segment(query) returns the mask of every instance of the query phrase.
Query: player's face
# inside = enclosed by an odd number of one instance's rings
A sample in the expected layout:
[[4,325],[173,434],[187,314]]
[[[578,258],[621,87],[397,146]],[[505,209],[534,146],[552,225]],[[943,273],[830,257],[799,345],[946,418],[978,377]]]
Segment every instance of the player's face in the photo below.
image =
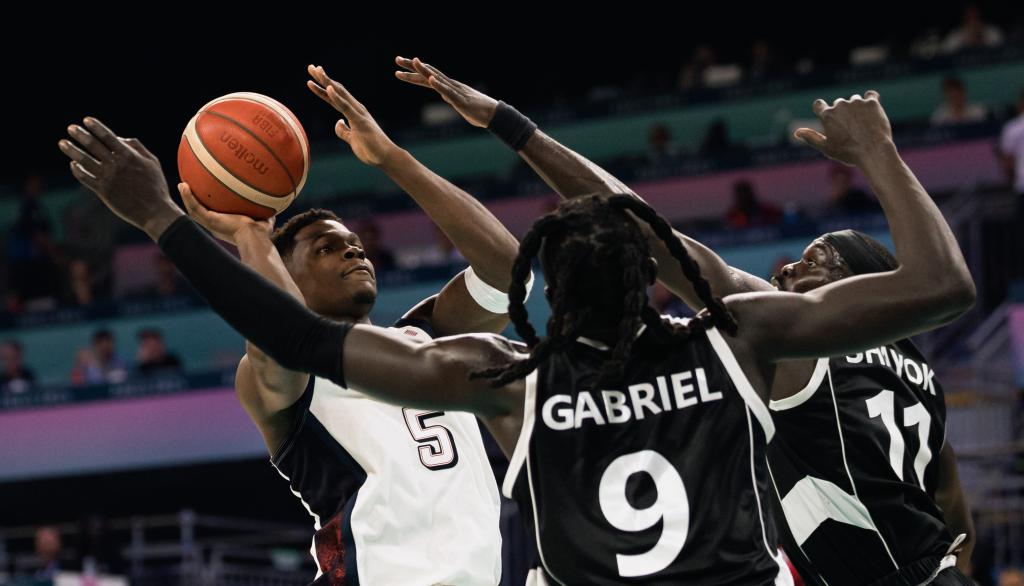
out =
[[807,292],[848,276],[848,271],[844,270],[833,248],[820,239],[816,239],[804,251],[800,260],[783,266],[779,273],[772,277],[772,282],[779,290],[800,293]]
[[360,319],[367,315],[375,302],[377,291],[374,268],[366,256],[359,237],[338,220],[320,220],[303,228],[296,236],[296,243],[288,263],[290,272],[305,299],[307,306],[318,313],[333,317]]

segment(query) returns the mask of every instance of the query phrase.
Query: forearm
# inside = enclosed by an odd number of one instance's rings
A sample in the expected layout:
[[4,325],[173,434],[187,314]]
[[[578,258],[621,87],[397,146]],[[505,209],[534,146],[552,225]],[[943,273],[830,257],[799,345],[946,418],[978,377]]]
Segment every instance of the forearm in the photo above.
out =
[[398,149],[380,168],[420,206],[437,226],[446,234],[482,280],[499,290],[507,290],[512,264],[518,252],[518,241],[491,212],[472,196],[427,168],[406,151]]
[[957,566],[965,572],[970,566],[972,556],[976,541],[976,536],[972,518],[962,496],[959,505],[947,510],[943,504],[944,516],[948,529],[954,538],[963,533],[966,537],[959,547],[957,555]]
[[340,357],[342,344],[349,327],[316,315],[287,293],[267,281],[233,257],[187,218],[179,218],[157,237],[161,249],[217,313],[245,338],[257,346],[281,366],[294,371],[306,372],[344,384]]
[[493,388],[487,378],[472,378],[473,371],[509,361],[508,355],[499,351],[493,339],[470,335],[441,338],[419,344],[403,334],[368,325],[361,324],[353,327],[345,344],[344,366],[350,388],[364,392],[379,400],[398,405],[423,409],[467,411],[481,416],[502,415],[522,408],[522,398],[516,400],[500,389]]
[[266,232],[260,228],[251,228],[247,227],[235,234],[235,241],[243,264],[251,268],[263,277],[276,285],[300,302],[304,303],[304,297],[287,270],[279,253]]
[[936,491],[935,499],[941,510],[949,532],[955,538],[961,534],[966,535],[965,541],[961,544],[957,562],[958,567],[964,570],[968,567],[976,540],[976,536],[970,510],[959,479],[957,458],[951,445],[947,442],[943,446],[939,456],[938,487]]
[[[243,263],[254,270],[263,277],[304,304],[304,297],[285,267],[280,255],[264,229],[245,225],[235,236],[234,240]],[[254,344],[246,339],[246,352],[252,359],[252,366],[264,380],[271,385],[280,379],[290,379],[295,376],[275,362]]]
[[[566,199],[585,195],[621,193],[631,195],[642,200],[632,189],[606,170],[537,129],[519,154],[552,189]],[[707,279],[716,295],[724,297],[730,294],[772,289],[766,281],[730,267],[713,251],[697,241],[675,232],[673,236],[681,241],[685,249],[701,268],[703,277]],[[643,222],[638,222],[643,230],[659,267],[658,278],[668,289],[696,311],[702,309],[704,304],[696,293],[691,282],[684,274],[663,241]]]
[[890,141],[878,148],[859,165],[869,182],[884,210],[901,267],[919,277],[921,286],[947,287],[955,296],[973,298],[974,288],[967,266],[955,237],[939,209],[909,168],[900,157],[894,145]]
[[604,169],[537,129],[518,153],[551,188],[565,199],[592,194],[629,193],[635,195],[630,188]]

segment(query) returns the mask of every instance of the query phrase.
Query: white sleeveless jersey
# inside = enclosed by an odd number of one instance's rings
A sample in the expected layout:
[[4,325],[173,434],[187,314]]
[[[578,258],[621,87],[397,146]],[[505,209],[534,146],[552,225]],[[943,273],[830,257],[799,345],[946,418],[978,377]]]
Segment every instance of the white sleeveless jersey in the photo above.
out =
[[[315,584],[410,585],[496,585],[501,579],[500,503],[495,480],[487,458],[476,418],[469,413],[419,410],[390,405],[322,378],[312,378],[300,405],[305,410],[298,426],[271,461],[314,517],[316,532],[312,552],[319,568]],[[392,327],[391,331],[427,342],[431,335],[416,326]]]

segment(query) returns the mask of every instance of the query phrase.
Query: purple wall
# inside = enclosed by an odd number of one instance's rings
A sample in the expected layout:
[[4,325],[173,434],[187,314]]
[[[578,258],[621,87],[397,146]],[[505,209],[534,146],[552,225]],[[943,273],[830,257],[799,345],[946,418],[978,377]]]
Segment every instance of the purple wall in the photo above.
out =
[[239,404],[232,389],[209,389],[173,395],[86,403],[56,407],[0,412],[0,481],[150,467],[175,464],[268,456],[259,433]]

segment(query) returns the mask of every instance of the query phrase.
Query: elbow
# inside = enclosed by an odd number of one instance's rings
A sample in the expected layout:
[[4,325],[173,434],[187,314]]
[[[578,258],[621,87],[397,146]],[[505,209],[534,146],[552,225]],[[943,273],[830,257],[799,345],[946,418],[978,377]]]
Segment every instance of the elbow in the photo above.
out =
[[975,305],[977,298],[977,289],[969,273],[965,270],[960,274],[946,279],[945,285],[942,290],[941,297],[950,319],[954,319],[970,311]]
[[965,313],[973,308],[977,300],[977,290],[974,282],[968,274],[961,286],[958,294],[959,314]]
[[925,313],[933,317],[933,322],[939,324],[945,324],[958,318],[972,309],[976,302],[977,292],[974,282],[967,271],[963,269],[962,271],[947,272],[930,279],[923,283],[917,283],[913,289],[926,292],[923,306],[928,308]]

